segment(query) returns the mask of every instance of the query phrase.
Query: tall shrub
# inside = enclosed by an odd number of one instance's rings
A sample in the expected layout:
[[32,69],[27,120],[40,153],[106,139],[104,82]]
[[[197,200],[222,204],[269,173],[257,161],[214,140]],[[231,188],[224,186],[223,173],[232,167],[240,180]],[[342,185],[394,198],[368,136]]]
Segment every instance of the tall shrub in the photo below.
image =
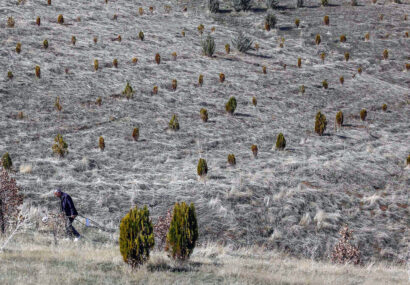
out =
[[181,260],[185,260],[189,258],[193,251],[195,247],[198,236],[198,227],[195,208],[193,203],[189,206],[184,202],[180,203],[176,203],[174,207],[173,215],[169,230],[167,237],[166,245],[165,250],[169,252],[172,258]]
[[154,246],[155,242],[153,228],[151,221],[149,218],[149,211],[147,206],[139,210],[137,206],[127,213],[121,221],[119,241],[120,251],[124,261],[134,268],[146,262],[149,258],[150,251]]

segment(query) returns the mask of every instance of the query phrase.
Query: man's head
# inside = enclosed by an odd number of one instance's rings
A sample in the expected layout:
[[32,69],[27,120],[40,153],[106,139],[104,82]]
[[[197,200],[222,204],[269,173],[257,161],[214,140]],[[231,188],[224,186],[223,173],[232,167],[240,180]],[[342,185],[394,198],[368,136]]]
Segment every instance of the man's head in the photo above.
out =
[[54,190],[54,196],[57,197],[61,197],[62,192],[60,188],[56,188],[58,189]]

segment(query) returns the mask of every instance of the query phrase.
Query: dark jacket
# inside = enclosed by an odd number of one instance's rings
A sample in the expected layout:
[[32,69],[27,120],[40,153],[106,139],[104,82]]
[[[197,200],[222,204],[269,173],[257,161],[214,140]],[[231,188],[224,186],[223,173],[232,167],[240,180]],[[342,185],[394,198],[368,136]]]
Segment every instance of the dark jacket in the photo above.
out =
[[61,198],[60,196],[61,204],[61,211],[64,212],[65,212],[66,216],[69,216],[78,215],[78,213],[75,207],[71,197],[67,194],[63,192],[61,192]]

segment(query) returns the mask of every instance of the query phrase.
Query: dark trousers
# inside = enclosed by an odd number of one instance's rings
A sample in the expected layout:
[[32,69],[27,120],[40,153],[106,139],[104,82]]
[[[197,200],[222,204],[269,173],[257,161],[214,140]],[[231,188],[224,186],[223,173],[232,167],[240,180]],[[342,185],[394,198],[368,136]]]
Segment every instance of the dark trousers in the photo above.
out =
[[80,237],[80,235],[73,226],[72,224],[75,218],[67,217],[66,222],[66,232],[67,234],[71,239],[74,235],[76,237]]

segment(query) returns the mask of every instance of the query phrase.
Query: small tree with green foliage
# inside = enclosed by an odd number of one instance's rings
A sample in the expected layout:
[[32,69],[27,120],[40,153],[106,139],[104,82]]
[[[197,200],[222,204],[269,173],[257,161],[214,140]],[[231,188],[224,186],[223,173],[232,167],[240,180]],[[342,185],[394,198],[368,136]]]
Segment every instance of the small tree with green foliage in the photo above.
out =
[[168,252],[173,259],[177,259],[182,261],[188,259],[192,253],[195,247],[198,236],[198,227],[195,208],[193,203],[189,206],[184,202],[180,203],[176,203],[174,207],[172,219],[169,229],[167,237],[165,250]]
[[154,247],[155,242],[152,222],[149,217],[149,211],[147,206],[139,210],[137,206],[131,210],[122,218],[120,225],[120,230],[119,241],[120,251],[124,261],[125,262],[134,268],[143,264],[149,259],[150,250]]
[[215,42],[212,36],[208,34],[208,35],[205,40],[202,41],[201,44],[203,52],[206,56],[212,57],[213,53],[214,55],[215,47]]
[[134,93],[132,86],[131,86],[128,81],[127,84],[123,92],[121,93],[126,96],[127,99],[129,99],[133,97],[133,93]]
[[325,115],[324,115],[319,111],[316,116],[315,121],[315,132],[321,136],[322,136],[325,130],[327,125],[327,121]]
[[12,161],[10,156],[8,152],[6,152],[2,157],[2,165],[5,170],[7,170],[11,169],[12,165]]
[[233,114],[236,109],[237,105],[237,102],[235,97],[230,97],[230,98],[226,104],[225,103],[225,108],[228,113]]
[[251,49],[253,41],[245,36],[243,32],[241,31],[240,31],[236,38],[232,40],[232,43],[235,48],[239,51],[244,53]]
[[68,146],[66,142],[64,140],[62,136],[63,135],[58,134],[54,139],[55,143],[52,147],[53,152],[61,157],[64,157],[68,152]]
[[198,162],[197,169],[197,174],[200,176],[204,176],[208,173],[208,169],[206,160],[202,158],[200,158]]
[[169,129],[176,131],[179,130],[180,127],[178,119],[176,115],[177,114],[174,114],[171,119],[169,123]]
[[278,137],[277,135],[276,145],[276,149],[281,150],[283,150],[286,146],[286,141],[284,136],[283,133],[279,133]]

